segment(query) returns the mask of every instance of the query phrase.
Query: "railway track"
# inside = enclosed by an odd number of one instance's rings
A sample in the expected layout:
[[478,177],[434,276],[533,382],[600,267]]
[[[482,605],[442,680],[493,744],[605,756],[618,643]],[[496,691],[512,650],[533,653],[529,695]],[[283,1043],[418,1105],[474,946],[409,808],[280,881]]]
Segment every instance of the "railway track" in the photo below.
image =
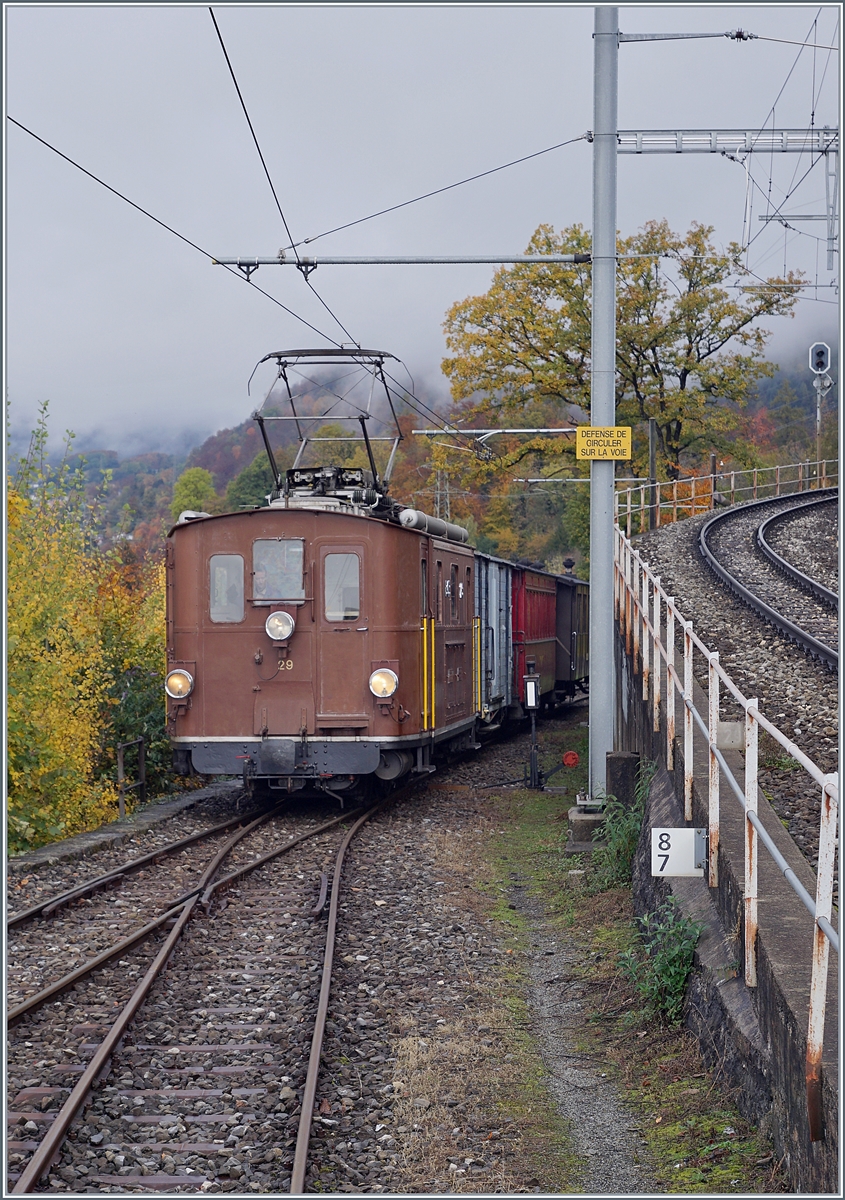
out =
[[775,529],[824,506],[836,504],[837,492],[832,488],[821,500],[818,495],[798,501],[793,497],[753,502],[709,518],[701,527],[699,535],[700,549],[710,568],[739,598],[780,632],[833,672],[838,670],[838,596],[821,582],[801,571],[773,548],[769,542]]
[[[107,1190],[111,1187],[193,1191],[226,1173],[234,1183],[240,1176],[242,1158],[229,1162],[231,1144],[276,1166],[279,1188],[303,1191],[329,997],[344,853],[355,834],[384,801],[365,811],[318,822],[280,807],[247,820],[238,818],[159,850],[11,918],[15,929],[28,921],[48,926],[47,913],[90,902],[91,893],[143,872],[160,855],[194,853],[209,839],[219,843],[188,889],[154,918],[10,1009],[9,1073],[23,1083],[12,1100],[8,1182],[14,1195],[40,1190],[48,1170],[54,1191],[59,1177],[73,1191]],[[261,995],[279,1008],[255,1007],[253,995],[260,985]],[[308,1009],[323,962],[315,1013]],[[328,921],[324,938],[320,916],[328,903]],[[246,1041],[232,1041],[232,1030],[248,1036]],[[242,1146],[255,1129],[254,1145]]]

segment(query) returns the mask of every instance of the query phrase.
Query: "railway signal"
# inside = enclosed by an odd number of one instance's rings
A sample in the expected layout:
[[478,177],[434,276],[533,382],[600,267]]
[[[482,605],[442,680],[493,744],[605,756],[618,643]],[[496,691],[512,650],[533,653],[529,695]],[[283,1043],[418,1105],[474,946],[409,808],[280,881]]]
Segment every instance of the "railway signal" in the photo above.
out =
[[821,375],[826,374],[829,369],[830,363],[830,347],[826,344],[822,342],[817,342],[810,347],[809,354],[809,366],[811,371],[817,375]]
[[820,472],[819,464],[821,459],[821,432],[822,410],[824,398],[833,385],[833,381],[827,373],[829,369],[831,355],[830,348],[826,343],[818,342],[811,345],[809,352],[809,367],[816,377],[813,383],[817,395],[816,414],[816,473]]

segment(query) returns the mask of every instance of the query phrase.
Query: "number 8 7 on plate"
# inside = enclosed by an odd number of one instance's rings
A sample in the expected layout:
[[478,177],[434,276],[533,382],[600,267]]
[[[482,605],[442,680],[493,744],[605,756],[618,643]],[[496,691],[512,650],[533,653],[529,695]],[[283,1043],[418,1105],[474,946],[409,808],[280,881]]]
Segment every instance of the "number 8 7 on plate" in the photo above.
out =
[[706,829],[701,828],[651,828],[651,872],[652,876],[693,877],[702,877],[707,860]]

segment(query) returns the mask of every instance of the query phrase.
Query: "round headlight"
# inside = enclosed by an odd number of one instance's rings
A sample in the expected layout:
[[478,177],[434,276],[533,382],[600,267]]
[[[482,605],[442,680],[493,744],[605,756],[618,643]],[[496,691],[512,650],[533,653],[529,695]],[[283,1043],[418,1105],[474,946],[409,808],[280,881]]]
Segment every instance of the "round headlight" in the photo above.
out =
[[399,683],[398,677],[394,671],[388,668],[380,668],[372,673],[369,679],[369,687],[373,695],[379,699],[390,698],[395,692]]
[[267,618],[265,624],[265,629],[269,637],[275,641],[284,641],[291,637],[295,627],[294,618],[286,612],[278,611],[270,614]]
[[194,680],[191,674],[186,670],[178,669],[170,672],[167,676],[164,684],[167,695],[174,699],[184,699],[193,691]]

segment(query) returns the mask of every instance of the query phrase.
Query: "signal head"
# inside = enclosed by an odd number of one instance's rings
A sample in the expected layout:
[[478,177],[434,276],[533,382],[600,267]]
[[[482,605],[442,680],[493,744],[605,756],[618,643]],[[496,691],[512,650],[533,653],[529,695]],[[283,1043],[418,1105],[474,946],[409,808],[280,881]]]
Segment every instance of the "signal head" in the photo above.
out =
[[830,347],[824,343],[815,343],[810,347],[809,354],[809,363],[810,369],[814,374],[821,375],[826,373],[830,366]]

